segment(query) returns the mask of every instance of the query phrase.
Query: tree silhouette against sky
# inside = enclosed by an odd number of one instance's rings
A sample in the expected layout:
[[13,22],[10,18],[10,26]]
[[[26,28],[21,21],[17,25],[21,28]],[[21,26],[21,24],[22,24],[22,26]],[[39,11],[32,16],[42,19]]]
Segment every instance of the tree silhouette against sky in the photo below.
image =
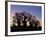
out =
[[[17,12],[15,13],[15,16],[13,16],[13,21],[12,21],[13,22],[12,24],[13,26],[11,27],[11,32],[15,32],[15,31],[36,31],[36,30],[42,30],[42,27],[41,26],[37,26],[40,25],[40,23],[39,20],[37,20],[37,18],[35,16],[30,15],[29,13],[27,13],[26,11],[23,11],[19,13]],[[27,24],[27,23],[29,23]],[[30,24],[28,25],[28,24]]]

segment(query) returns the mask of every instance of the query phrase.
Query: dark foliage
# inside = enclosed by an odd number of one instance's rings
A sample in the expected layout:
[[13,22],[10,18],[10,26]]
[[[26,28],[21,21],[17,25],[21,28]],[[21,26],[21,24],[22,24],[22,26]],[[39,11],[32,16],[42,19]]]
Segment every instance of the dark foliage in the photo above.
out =
[[[39,20],[37,20],[35,21],[35,19],[34,19],[35,17],[33,17],[32,15],[29,14],[29,13],[26,13],[24,10],[22,13],[15,13],[15,16],[13,17],[13,24],[12,24],[13,26],[11,26],[11,32],[17,32],[17,31],[35,31],[38,30],[39,31],[39,30],[42,30],[42,27],[37,25],[40,25],[40,23]],[[31,25],[27,26],[27,23],[29,21],[29,24]],[[21,26],[21,21],[22,21],[23,25]],[[16,22],[18,24],[18,26],[15,25]],[[34,18],[32,19],[32,17]],[[28,14],[26,15],[26,14]],[[16,20],[18,20],[16,21]],[[38,26],[38,27],[37,26]]]

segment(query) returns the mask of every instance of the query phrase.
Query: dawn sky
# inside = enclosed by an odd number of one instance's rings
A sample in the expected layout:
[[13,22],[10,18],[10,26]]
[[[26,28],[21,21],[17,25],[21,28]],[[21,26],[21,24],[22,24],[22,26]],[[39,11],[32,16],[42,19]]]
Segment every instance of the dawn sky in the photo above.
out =
[[20,12],[25,11],[35,16],[36,16],[41,19],[41,9],[42,11],[41,6],[32,6],[20,5],[11,5],[11,9],[10,7],[11,11],[11,15],[15,13],[16,12]]

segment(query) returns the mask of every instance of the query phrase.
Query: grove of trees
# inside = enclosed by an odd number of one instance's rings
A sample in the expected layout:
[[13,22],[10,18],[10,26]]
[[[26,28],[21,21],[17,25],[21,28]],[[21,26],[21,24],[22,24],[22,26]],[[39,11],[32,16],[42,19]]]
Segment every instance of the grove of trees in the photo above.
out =
[[18,13],[17,11],[14,15],[16,16],[13,16],[13,19],[11,28],[11,32],[22,31],[37,31],[35,30],[39,31],[37,30],[42,30],[42,27],[37,25],[41,25],[39,21],[39,19],[38,21],[36,17],[31,15],[32,14],[25,12],[27,11],[25,11]]

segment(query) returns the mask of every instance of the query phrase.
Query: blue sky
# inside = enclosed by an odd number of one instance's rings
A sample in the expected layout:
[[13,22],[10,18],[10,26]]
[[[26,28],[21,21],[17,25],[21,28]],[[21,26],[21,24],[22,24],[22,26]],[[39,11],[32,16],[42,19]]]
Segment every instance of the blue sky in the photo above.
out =
[[10,11],[11,9],[11,15],[15,13],[16,12],[20,12],[25,11],[35,16],[36,16],[41,19],[41,12],[42,14],[41,10],[42,10],[41,6],[30,6],[26,5],[28,6],[24,5],[11,5]]

